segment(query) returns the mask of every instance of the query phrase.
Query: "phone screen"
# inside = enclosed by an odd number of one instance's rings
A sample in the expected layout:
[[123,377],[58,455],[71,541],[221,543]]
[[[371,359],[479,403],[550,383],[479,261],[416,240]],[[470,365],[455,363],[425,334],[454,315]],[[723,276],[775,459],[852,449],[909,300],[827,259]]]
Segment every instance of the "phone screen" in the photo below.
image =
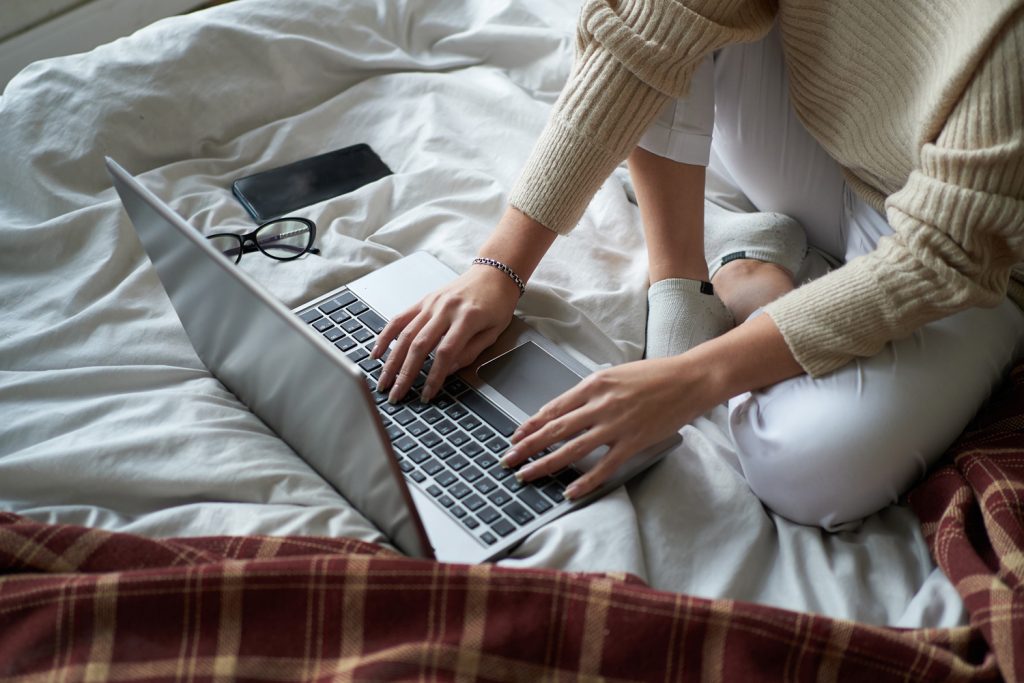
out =
[[293,211],[352,191],[392,173],[390,169],[367,144],[359,144],[322,154],[236,180],[232,186],[233,193],[258,223],[286,215]]

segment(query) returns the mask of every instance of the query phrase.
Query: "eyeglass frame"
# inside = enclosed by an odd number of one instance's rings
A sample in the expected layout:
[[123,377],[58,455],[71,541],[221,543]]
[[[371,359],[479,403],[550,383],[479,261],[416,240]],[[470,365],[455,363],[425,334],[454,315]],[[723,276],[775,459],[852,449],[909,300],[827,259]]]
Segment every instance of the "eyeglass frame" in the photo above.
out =
[[[253,247],[246,248],[247,243],[254,245],[256,250],[268,257],[278,261],[289,261],[294,260],[308,253],[319,255],[321,250],[313,246],[316,236],[316,225],[312,220],[301,217],[279,217],[263,223],[251,231],[243,234],[233,233],[217,233],[204,236],[209,240],[222,237],[229,237],[236,238],[239,242],[239,248],[237,256],[234,261],[235,265],[239,263],[244,253],[249,253],[253,252]],[[303,223],[309,228],[310,238],[306,248],[297,254],[285,257],[276,256],[264,250],[255,236],[259,231],[268,226],[285,221]],[[228,256],[227,252],[221,251],[223,255]]]

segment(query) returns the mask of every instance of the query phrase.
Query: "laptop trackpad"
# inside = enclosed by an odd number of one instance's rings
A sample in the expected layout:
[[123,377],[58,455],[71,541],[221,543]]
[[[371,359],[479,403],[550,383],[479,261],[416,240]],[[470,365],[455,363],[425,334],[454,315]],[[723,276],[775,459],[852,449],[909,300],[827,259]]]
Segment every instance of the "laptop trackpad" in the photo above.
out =
[[581,378],[533,342],[529,341],[479,366],[477,373],[480,378],[529,416],[534,414],[549,401],[577,384]]

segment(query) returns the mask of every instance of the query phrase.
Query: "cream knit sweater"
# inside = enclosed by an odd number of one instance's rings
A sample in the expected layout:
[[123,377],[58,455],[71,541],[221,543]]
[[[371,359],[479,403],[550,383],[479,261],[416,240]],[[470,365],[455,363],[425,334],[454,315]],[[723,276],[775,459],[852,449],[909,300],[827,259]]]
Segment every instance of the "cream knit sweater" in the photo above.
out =
[[1010,274],[1024,253],[1024,0],[586,0],[580,15],[574,69],[510,199],[512,205],[559,234],[571,231],[600,184],[628,154],[668,99],[685,95],[693,69],[707,53],[728,44],[758,40],[778,20],[789,72],[791,101],[807,129],[842,166],[853,190],[886,215],[896,234],[882,240],[875,251],[783,297],[766,307],[800,365],[811,375],[823,375],[856,357],[876,354],[886,342],[909,335],[921,325],[972,306],[994,306],[1009,292],[1018,303],[1024,302],[1024,285]]

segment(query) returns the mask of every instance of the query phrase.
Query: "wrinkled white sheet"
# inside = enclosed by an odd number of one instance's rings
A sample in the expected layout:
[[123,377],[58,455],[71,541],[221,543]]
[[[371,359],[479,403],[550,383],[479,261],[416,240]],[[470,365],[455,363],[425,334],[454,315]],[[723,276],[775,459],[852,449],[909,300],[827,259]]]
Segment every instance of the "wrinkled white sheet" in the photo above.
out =
[[[201,230],[243,230],[252,224],[228,190],[233,178],[341,146],[368,141],[396,173],[349,195],[297,212],[317,221],[322,255],[282,264],[250,255],[240,265],[292,306],[415,250],[427,250],[457,270],[463,269],[500,214],[509,190],[569,70],[575,8],[540,0],[473,1],[244,0],[190,16],[169,19],[93,52],[34,64],[8,85],[0,103],[0,507],[31,517],[159,536],[229,534],[345,534],[377,541],[380,536],[200,366],[101,168],[103,154],[112,155]],[[857,531],[831,535],[768,515],[727,462],[731,448],[721,409],[685,428],[683,445],[642,479],[532,536],[505,564],[632,572],[659,588],[705,596],[737,598],[882,624],[945,625],[963,621],[962,605],[951,586],[933,566],[913,514],[898,506],[873,516]],[[646,275],[638,213],[614,176],[603,187],[577,230],[557,243],[533,279],[519,311],[544,332],[602,364],[639,358],[643,341]]]

